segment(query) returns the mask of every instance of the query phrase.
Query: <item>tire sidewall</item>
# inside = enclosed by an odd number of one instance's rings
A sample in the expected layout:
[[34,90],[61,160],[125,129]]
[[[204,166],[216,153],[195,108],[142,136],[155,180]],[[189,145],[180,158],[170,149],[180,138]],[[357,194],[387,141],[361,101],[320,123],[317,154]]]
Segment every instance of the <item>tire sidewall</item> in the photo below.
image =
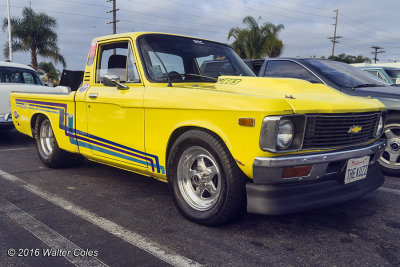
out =
[[[393,124],[400,124],[400,114],[389,114],[385,124],[384,129],[388,128],[389,127]],[[382,171],[385,175],[394,176],[400,176],[400,169],[396,169],[390,168],[386,166],[382,165],[380,161],[378,161],[381,169]],[[387,141],[386,145],[389,145]]]
[[[210,144],[213,140],[206,135],[190,136],[183,134],[174,144],[171,150],[170,156],[168,159],[168,166],[167,170],[168,182],[174,201],[179,211],[187,218],[191,220],[194,219],[198,222],[202,223],[206,223],[219,214],[224,207],[227,197],[229,183],[228,181],[230,173],[227,168],[226,164],[222,164],[222,151],[219,151]],[[178,185],[177,176],[177,171],[179,160],[185,150],[194,146],[199,146],[205,149],[213,156],[217,163],[221,173],[221,189],[219,197],[216,203],[209,210],[201,211],[196,210],[189,205],[183,197]]]
[[48,121],[51,126],[51,123],[47,117],[44,117],[42,116],[37,119],[35,127],[35,136],[38,154],[41,160],[45,165],[49,165],[54,154],[58,146],[55,139],[53,137],[52,144],[53,149],[50,155],[45,155],[47,154],[43,152],[43,149],[40,143],[40,134],[41,128],[44,122]]

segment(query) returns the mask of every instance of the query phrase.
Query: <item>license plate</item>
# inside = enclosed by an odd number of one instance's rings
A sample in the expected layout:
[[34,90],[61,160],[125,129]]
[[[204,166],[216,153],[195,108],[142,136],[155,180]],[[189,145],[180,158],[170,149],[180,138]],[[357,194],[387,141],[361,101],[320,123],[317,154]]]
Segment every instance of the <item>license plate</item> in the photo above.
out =
[[351,159],[348,160],[347,166],[344,183],[346,184],[366,178],[367,174],[370,157],[371,156],[365,156],[363,157]]

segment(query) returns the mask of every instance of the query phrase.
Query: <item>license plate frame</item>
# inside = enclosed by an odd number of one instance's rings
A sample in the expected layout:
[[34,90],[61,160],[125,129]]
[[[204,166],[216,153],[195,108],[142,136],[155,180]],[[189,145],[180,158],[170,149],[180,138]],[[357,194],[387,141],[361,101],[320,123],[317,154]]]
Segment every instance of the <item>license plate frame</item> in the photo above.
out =
[[347,184],[364,179],[366,178],[368,170],[370,158],[370,156],[364,156],[357,158],[349,159],[347,163],[344,181],[345,184]]

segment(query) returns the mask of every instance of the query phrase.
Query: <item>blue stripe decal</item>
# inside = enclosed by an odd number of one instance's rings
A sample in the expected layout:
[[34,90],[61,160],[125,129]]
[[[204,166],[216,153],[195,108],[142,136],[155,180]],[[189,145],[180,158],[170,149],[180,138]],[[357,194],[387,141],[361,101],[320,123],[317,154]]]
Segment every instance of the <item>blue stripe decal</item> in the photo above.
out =
[[[72,125],[74,124],[72,115],[67,118],[67,105],[65,104],[47,102],[28,100],[20,99],[16,99],[17,107],[25,108],[53,113],[57,113],[60,115],[59,120],[59,129],[65,130],[65,134],[69,137],[70,143],[76,145],[84,147],[110,155],[131,161],[146,166],[151,166],[152,170],[156,167],[157,173],[165,174],[165,170],[164,166],[160,166],[158,156],[137,150],[94,135],[74,129]],[[101,141],[102,142],[107,144],[100,143],[93,140]],[[69,122],[67,127],[65,122]],[[94,140],[87,139],[88,138],[94,139]],[[153,162],[154,159],[155,165]]]

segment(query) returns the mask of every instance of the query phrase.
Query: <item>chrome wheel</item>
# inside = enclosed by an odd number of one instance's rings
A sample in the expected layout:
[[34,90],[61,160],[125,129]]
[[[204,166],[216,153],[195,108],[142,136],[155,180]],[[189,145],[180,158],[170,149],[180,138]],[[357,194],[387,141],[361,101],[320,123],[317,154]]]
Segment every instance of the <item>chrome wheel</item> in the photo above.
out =
[[382,156],[380,157],[379,161],[382,166],[391,169],[400,169],[400,124],[387,124],[384,129],[384,133],[387,139],[386,147],[384,152]]
[[52,154],[54,147],[54,141],[53,143],[54,138],[54,134],[50,123],[49,120],[44,120],[42,124],[41,123],[39,139],[41,148],[46,157],[48,157]]
[[211,209],[217,202],[220,196],[221,190],[221,174],[216,159],[204,148],[198,146],[194,146],[185,150],[179,159],[178,164],[177,174],[178,188],[184,199],[192,208],[199,211],[203,211]]

